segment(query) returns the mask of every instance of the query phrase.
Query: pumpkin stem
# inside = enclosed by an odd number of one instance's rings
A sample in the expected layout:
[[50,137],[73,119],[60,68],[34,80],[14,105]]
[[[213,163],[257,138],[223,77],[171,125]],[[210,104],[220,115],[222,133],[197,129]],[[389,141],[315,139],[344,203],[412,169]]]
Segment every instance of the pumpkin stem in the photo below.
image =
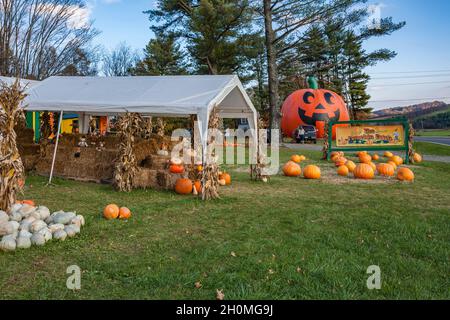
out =
[[308,85],[310,89],[314,89],[315,90],[319,89],[318,81],[317,81],[316,77],[312,76],[308,76],[307,79]]

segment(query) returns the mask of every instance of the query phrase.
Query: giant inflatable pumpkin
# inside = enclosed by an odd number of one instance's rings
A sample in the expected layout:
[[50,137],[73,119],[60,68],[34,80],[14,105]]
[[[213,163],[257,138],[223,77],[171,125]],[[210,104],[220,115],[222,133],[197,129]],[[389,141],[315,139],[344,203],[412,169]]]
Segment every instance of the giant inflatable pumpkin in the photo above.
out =
[[[316,80],[311,77],[308,81],[311,88],[298,90],[291,94],[285,101],[282,107],[282,114],[281,127],[284,135],[292,137],[299,125],[313,125],[318,129],[317,137],[321,139],[324,135],[324,129],[325,121],[329,120],[338,121],[346,121],[350,120],[349,114],[343,99],[337,94],[329,90],[319,89]],[[333,139],[335,139],[335,131],[336,125],[333,128]]]

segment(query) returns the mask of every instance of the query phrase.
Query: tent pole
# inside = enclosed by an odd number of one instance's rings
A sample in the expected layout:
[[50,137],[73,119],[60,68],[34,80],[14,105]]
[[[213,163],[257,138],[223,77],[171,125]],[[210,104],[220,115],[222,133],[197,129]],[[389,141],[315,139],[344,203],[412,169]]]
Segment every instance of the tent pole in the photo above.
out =
[[49,180],[48,184],[50,185],[52,181],[54,168],[56,157],[57,150],[59,143],[59,139],[61,127],[61,125],[63,117],[63,111],[61,111],[59,120],[58,124],[58,128],[56,137],[56,141],[53,156],[52,163]]

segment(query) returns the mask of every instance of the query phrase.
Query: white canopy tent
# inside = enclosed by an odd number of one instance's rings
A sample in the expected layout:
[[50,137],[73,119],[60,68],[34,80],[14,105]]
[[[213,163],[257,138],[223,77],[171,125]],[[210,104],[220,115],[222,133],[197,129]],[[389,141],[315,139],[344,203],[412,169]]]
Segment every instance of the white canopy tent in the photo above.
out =
[[135,112],[146,116],[187,117],[191,115],[197,115],[198,125],[204,153],[206,153],[209,116],[215,106],[221,118],[246,118],[253,133],[252,139],[255,149],[257,145],[257,113],[251,101],[237,76],[233,75],[196,75],[194,76],[159,76],[137,77],[51,77],[41,82],[27,91],[28,95],[24,102],[25,110],[30,111],[44,111],[76,113],[80,115],[81,122],[87,125],[86,117],[104,115],[115,115],[127,112]]
[[[21,86],[25,87],[30,88],[40,83],[38,82],[40,81],[24,79],[19,79],[20,83]],[[17,78],[0,76],[0,82],[7,83],[5,84],[10,85],[14,84]]]

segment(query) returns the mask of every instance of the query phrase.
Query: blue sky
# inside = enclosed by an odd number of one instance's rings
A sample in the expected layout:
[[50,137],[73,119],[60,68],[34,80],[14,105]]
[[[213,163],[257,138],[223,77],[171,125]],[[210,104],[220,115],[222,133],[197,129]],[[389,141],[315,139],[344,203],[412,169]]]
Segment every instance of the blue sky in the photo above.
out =
[[[370,1],[380,4],[380,12],[382,17],[391,16],[397,21],[406,21],[407,25],[401,30],[390,36],[371,40],[366,43],[366,50],[372,50],[382,48],[388,48],[396,51],[399,55],[391,61],[366,69],[372,78],[368,89],[372,97],[370,105],[378,109],[384,107],[413,104],[433,98],[440,98],[447,97],[446,101],[450,103],[450,0],[384,0],[380,2]],[[90,0],[91,12],[95,27],[103,33],[95,41],[107,48],[113,48],[121,42],[125,42],[137,50],[142,50],[152,35],[149,29],[150,23],[147,16],[141,12],[154,6],[154,0]]]

